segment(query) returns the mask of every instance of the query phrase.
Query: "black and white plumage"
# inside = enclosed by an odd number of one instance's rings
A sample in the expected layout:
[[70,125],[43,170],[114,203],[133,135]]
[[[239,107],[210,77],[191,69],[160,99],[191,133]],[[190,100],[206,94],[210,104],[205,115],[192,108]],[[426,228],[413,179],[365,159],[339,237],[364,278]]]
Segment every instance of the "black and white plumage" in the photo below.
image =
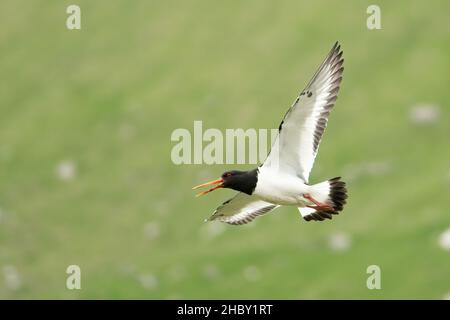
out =
[[245,224],[250,222],[259,216],[271,211],[279,206],[256,198],[239,191],[233,198],[226,201],[220,206],[219,206],[208,220],[216,220],[235,225]]
[[214,184],[217,186],[199,194],[205,194],[219,188],[230,188],[240,192],[219,206],[208,220],[216,220],[232,224],[244,224],[282,205],[294,206],[298,207],[301,214],[306,221],[331,219],[333,215],[342,211],[347,197],[347,191],[344,183],[338,178],[331,179],[314,185],[309,185],[309,176],[315,160],[323,133],[327,125],[329,114],[335,103],[342,79],[343,67],[343,61],[340,45],[336,43],[318,69],[306,87],[300,94],[286,114],[279,127],[279,133],[265,162],[259,168],[249,171],[229,171],[224,173],[220,179],[194,187],[193,189]]

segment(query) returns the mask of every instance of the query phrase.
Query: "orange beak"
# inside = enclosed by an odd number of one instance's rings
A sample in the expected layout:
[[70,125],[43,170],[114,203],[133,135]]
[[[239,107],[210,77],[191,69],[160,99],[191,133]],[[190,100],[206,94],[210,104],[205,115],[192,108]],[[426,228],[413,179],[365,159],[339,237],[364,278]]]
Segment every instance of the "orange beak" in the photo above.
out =
[[196,196],[197,197],[204,195],[217,189],[223,187],[223,180],[224,179],[220,178],[216,180],[215,180],[202,184],[196,186],[192,188],[192,190],[199,189],[197,188],[213,185],[218,184],[218,185],[214,187],[209,189],[209,190],[198,193]]

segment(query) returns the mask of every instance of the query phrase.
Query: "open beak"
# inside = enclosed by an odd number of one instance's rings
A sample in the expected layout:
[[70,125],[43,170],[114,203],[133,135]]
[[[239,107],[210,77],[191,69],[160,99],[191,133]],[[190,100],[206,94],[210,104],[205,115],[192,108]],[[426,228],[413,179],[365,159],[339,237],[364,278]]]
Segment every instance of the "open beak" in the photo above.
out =
[[[197,197],[204,195],[217,189],[223,187],[223,180],[222,178],[218,178],[220,179],[215,180],[202,184],[196,186],[191,189],[193,190],[198,189],[198,188],[212,185],[216,185],[212,188],[209,189],[209,190],[198,193],[196,196]],[[215,184],[219,184],[217,185]]]

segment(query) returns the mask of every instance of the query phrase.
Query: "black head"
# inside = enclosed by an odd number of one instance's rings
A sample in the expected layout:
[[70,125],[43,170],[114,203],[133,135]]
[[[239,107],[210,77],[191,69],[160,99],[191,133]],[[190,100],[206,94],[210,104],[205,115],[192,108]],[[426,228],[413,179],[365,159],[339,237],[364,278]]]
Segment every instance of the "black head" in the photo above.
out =
[[227,188],[242,192],[251,195],[255,189],[258,179],[258,171],[259,170],[255,169],[250,171],[236,171],[238,170],[227,171],[222,174],[221,178],[195,187],[192,189],[196,189],[200,187],[218,184],[214,187],[210,189],[199,194],[202,195],[210,192],[218,188]]
[[252,194],[256,186],[257,180],[257,170],[247,171],[241,171],[233,170],[222,173],[222,177],[223,183],[223,188],[229,188],[234,190],[243,192],[250,195]]

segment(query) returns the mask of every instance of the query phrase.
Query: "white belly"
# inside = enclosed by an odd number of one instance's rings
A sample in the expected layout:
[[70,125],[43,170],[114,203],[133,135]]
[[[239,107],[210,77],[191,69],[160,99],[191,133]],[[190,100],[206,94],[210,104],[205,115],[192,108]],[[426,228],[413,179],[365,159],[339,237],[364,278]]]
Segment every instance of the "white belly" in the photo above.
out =
[[267,170],[261,170],[261,167],[258,176],[258,181],[253,194],[265,201],[280,205],[288,205],[302,207],[311,203],[303,197],[303,194],[308,193],[310,187],[304,183],[301,179],[295,176],[285,175]]

